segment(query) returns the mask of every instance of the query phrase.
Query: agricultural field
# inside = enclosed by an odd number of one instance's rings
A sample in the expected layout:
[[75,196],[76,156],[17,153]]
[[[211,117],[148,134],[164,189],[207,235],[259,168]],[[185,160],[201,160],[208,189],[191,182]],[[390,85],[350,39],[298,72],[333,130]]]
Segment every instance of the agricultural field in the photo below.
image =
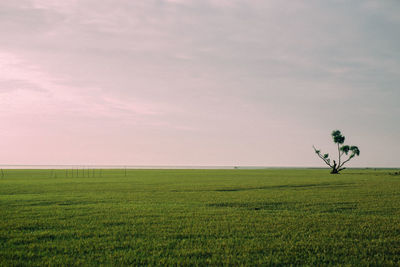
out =
[[400,265],[400,176],[398,170],[350,169],[339,175],[330,175],[328,169],[280,169],[250,170],[238,169],[234,170],[26,170],[5,170],[0,177],[0,266],[85,265],[316,265]]

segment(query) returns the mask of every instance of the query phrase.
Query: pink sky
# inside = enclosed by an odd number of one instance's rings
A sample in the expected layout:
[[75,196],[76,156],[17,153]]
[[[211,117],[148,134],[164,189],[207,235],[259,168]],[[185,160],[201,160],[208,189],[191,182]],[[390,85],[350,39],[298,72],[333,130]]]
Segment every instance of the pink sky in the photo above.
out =
[[395,1],[376,2],[324,3],[268,1],[220,1],[212,0],[162,1],[133,1],[113,0],[95,1],[5,0],[0,3],[0,138],[0,164],[106,164],[151,165],[248,165],[271,166],[324,166],[311,150],[313,144],[328,152],[335,152],[330,135],[333,129],[341,129],[349,143],[360,146],[361,156],[353,161],[351,166],[399,167],[400,163],[397,153],[400,149],[400,127],[398,120],[400,113],[400,57],[398,50],[400,43],[400,4]]

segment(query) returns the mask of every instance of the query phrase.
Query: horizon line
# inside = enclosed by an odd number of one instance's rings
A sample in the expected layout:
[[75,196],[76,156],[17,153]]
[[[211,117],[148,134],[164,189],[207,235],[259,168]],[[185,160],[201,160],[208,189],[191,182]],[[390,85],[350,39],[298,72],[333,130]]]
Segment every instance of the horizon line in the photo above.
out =
[[[29,169],[29,167],[33,167],[36,169],[42,169],[55,168],[59,169],[72,168],[95,168],[128,169],[297,169],[329,169],[328,167],[312,166],[278,166],[256,165],[166,165],[140,165],[118,164],[0,164],[0,168],[9,169]],[[393,167],[388,166],[384,167],[364,166],[360,166],[356,167],[347,167],[347,169],[396,169],[400,168],[400,167]]]

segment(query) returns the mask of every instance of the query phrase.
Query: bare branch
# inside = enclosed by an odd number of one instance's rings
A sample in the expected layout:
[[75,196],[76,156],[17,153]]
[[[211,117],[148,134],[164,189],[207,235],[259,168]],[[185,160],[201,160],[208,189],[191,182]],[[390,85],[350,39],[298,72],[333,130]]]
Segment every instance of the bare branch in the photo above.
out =
[[352,154],[347,158],[349,159],[347,159],[341,163],[342,164],[337,167],[340,168],[343,166],[344,166],[344,164],[351,160],[354,156],[354,154]]
[[319,157],[330,167],[333,168],[333,166],[329,163],[328,159],[329,161],[329,159],[324,158],[322,154],[321,155],[320,151],[315,148],[315,146],[313,146],[313,147],[315,151],[315,152],[318,156]]

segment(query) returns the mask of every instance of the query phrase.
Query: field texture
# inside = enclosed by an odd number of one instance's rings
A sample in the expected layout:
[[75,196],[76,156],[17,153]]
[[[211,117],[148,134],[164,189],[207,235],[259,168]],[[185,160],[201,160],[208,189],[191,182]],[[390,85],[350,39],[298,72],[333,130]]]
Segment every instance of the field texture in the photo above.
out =
[[5,170],[0,176],[0,266],[73,265],[277,265],[400,265],[400,177],[395,170],[346,170],[340,175],[330,175],[328,170],[282,170],[126,170],[78,170],[56,170]]

